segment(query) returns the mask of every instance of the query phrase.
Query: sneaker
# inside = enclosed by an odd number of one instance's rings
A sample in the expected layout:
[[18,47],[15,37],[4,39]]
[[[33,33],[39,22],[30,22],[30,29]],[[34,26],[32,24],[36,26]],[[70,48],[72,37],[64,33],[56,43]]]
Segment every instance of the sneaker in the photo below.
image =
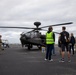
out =
[[64,62],[64,59],[62,59],[58,62]]
[[53,56],[56,56],[56,54],[53,54]]
[[71,55],[74,56],[74,54]]
[[46,61],[48,59],[45,58],[44,60]]
[[0,54],[1,56],[1,52]]
[[67,62],[71,62],[71,60],[70,60]]
[[48,60],[52,62],[54,60],[52,59],[50,60]]
[[2,50],[4,50],[3,48]]

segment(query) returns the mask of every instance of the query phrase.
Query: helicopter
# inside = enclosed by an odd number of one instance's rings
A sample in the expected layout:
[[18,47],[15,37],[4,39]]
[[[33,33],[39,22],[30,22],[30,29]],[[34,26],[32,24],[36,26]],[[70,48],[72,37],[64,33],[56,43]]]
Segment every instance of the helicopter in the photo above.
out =
[[[41,46],[46,44],[45,43],[46,36],[41,34],[40,30],[42,30],[47,31],[42,28],[45,28],[51,26],[55,26],[68,25],[72,24],[72,22],[64,23],[51,25],[40,27],[39,27],[41,24],[41,22],[34,22],[34,24],[36,27],[35,28],[25,27],[14,27],[4,26],[0,26],[0,28],[12,28],[25,29],[33,29],[31,31],[27,32],[22,32],[20,35],[20,41],[23,48],[24,46],[28,48],[29,51],[32,47],[33,48],[34,45],[38,47],[40,50],[41,48]],[[53,32],[58,34],[60,33],[57,32]]]

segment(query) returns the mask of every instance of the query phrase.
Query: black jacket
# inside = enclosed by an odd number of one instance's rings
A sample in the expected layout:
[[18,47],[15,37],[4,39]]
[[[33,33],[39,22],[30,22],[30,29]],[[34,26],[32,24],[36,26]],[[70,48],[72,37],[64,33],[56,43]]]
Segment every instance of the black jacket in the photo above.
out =
[[74,36],[71,36],[70,41],[70,43],[74,45],[75,44],[75,40]]

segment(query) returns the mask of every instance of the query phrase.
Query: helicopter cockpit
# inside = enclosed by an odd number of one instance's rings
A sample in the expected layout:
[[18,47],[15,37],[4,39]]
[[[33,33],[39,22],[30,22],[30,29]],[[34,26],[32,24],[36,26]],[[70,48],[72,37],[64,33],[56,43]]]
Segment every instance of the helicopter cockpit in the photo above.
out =
[[25,36],[28,38],[39,38],[41,35],[41,33],[37,31],[31,31],[33,32],[24,33],[24,32],[20,35]]

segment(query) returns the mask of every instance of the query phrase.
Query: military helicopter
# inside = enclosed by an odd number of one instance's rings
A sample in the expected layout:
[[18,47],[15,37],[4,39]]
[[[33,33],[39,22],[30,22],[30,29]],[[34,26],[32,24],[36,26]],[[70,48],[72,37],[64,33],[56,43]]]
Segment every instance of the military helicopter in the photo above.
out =
[[[32,47],[33,49],[34,44],[35,45],[40,49],[43,44],[44,46],[45,42],[45,35],[42,35],[40,31],[41,30],[45,30],[42,28],[45,28],[51,26],[55,26],[68,25],[72,24],[72,22],[64,23],[51,25],[40,27],[39,27],[41,24],[41,22],[34,22],[34,24],[36,27],[35,28],[25,27],[14,27],[4,26],[0,26],[0,28],[12,28],[25,29],[32,29],[34,30],[24,33],[26,32],[22,32],[20,35],[20,39],[22,47],[24,47],[24,46],[28,48],[29,51]],[[57,32],[53,32],[58,34],[60,33]]]

